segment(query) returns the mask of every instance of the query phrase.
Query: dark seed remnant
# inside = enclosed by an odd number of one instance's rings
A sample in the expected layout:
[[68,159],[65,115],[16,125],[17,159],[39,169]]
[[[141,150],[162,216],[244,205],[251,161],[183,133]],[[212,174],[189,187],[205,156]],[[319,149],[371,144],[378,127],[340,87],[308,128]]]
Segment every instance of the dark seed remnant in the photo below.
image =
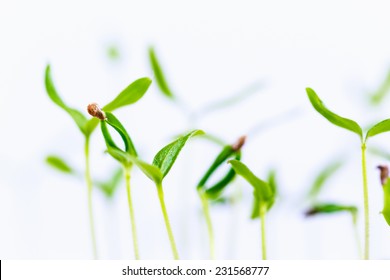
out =
[[385,185],[389,176],[389,170],[388,166],[384,165],[380,165],[376,167],[380,170],[380,179],[382,186]]
[[318,214],[318,210],[316,208],[313,208],[309,209],[304,213],[306,217],[308,217]]
[[245,143],[246,139],[246,138],[245,134],[244,136],[242,136],[232,145],[232,149],[235,151],[239,151]]
[[101,109],[97,103],[90,103],[87,108],[88,112],[91,116],[95,117],[101,120],[105,120],[106,118],[105,114]]

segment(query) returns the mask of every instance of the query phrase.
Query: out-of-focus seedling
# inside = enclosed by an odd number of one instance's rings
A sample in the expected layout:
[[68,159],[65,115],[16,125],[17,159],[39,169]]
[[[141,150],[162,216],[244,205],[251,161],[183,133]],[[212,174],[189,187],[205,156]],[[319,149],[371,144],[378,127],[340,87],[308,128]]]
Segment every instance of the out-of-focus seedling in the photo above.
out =
[[54,169],[58,171],[63,173],[68,174],[74,175],[76,173],[74,169],[60,157],[55,155],[48,155],[46,158],[46,163]]
[[383,188],[384,200],[384,204],[382,212],[381,212],[388,225],[390,226],[390,188],[389,171],[388,166],[382,165],[378,166],[379,170],[380,168],[380,175],[381,183]]
[[390,91],[390,71],[389,69],[385,78],[380,85],[374,92],[370,94],[370,101],[372,105],[379,105],[384,100],[386,96]]
[[307,88],[306,91],[309,99],[314,109],[329,121],[335,125],[351,131],[355,133],[359,136],[361,142],[362,164],[363,189],[364,199],[365,234],[364,259],[369,259],[369,216],[368,193],[367,175],[366,168],[366,144],[368,139],[378,134],[390,131],[390,119],[387,119],[380,122],[373,126],[364,134],[362,128],[354,121],[340,116],[327,109],[321,100],[317,95],[311,88]]
[[[98,120],[94,118],[88,120],[86,116],[78,110],[67,105],[62,99],[55,88],[52,78],[50,65],[47,65],[45,73],[45,85],[47,93],[50,99],[58,106],[69,114],[76,124],[84,137],[85,175],[85,179],[88,191],[88,206],[93,253],[95,259],[99,258],[98,257],[95,230],[93,213],[92,198],[92,194],[93,186],[90,169],[90,137],[98,124]],[[135,103],[145,94],[151,83],[150,78],[140,78],[132,83],[116,96],[113,100],[103,107],[103,110],[109,111],[113,111],[121,107]]]
[[208,187],[206,185],[208,181],[215,172],[222,164],[227,162],[228,159],[233,159],[240,160],[241,156],[241,149],[245,142],[246,137],[242,135],[235,144],[231,145],[227,145],[223,147],[221,152],[219,153],[214,161],[199,182],[197,186],[197,191],[201,201],[202,207],[206,222],[208,231],[209,239],[209,244],[210,258],[215,260],[215,251],[214,236],[212,222],[209,209],[209,200],[213,201],[217,201],[222,198],[220,196],[223,191],[234,178],[236,174],[233,168],[230,168],[227,172],[225,176],[213,185]]
[[255,176],[249,168],[243,163],[237,160],[230,160],[229,162],[232,166],[236,173],[241,176],[253,187],[254,191],[253,193],[254,197],[252,216],[253,219],[259,217],[261,222],[261,229],[262,251],[262,257],[264,260],[267,258],[266,241],[265,219],[266,213],[270,210],[273,205],[275,201],[277,191],[276,188],[275,176],[274,173],[271,173],[269,182],[264,181]]

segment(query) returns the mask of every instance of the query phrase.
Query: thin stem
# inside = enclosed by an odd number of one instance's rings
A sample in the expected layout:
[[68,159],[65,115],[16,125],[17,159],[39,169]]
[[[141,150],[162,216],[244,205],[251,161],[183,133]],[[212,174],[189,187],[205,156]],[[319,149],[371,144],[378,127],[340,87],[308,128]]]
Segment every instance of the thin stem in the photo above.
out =
[[369,211],[368,190],[367,178],[366,163],[366,154],[365,156],[366,146],[364,141],[361,146],[362,154],[362,164],[363,184],[364,203],[364,207],[365,227],[365,238],[364,255],[364,259],[368,260],[369,258]]
[[208,231],[209,241],[210,259],[214,260],[215,258],[215,249],[214,234],[213,229],[210,212],[209,209],[209,204],[206,196],[203,191],[199,190],[198,192],[202,203],[202,207],[206,222]]
[[265,260],[267,259],[266,246],[266,237],[265,222],[265,218],[266,208],[263,206],[261,206],[259,210],[261,223],[261,231],[262,249],[262,259]]
[[128,204],[129,208],[130,220],[132,232],[133,245],[134,251],[135,259],[138,260],[140,259],[139,252],[137,235],[136,230],[135,218],[132,200],[131,196],[130,179],[130,170],[129,166],[124,168],[126,185],[127,195]]
[[356,217],[352,217],[353,219],[353,226],[354,234],[356,242],[358,254],[359,258],[362,258],[363,254],[362,253],[362,249],[359,236],[359,233],[356,221]]
[[156,184],[159,199],[166,227],[170,243],[172,252],[175,260],[177,260],[180,258],[179,257],[175,242],[171,227],[165,204],[164,197],[163,189],[162,184]]
[[93,253],[94,259],[98,259],[97,247],[95,231],[93,212],[92,197],[93,186],[90,171],[89,149],[89,136],[86,136],[85,141],[85,145],[84,149],[85,155],[85,178],[87,186],[88,194],[87,193],[88,199],[88,207],[89,215],[90,227],[91,237],[93,249]]

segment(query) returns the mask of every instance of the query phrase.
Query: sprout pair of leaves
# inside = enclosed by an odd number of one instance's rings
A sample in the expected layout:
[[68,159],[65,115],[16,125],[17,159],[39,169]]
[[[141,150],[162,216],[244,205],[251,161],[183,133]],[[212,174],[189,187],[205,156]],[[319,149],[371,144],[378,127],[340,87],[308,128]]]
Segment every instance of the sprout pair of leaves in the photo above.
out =
[[[130,137],[124,127],[112,113],[106,112],[106,119],[101,122],[102,131],[106,144],[108,153],[125,167],[129,167],[133,164],[137,165],[140,170],[157,185],[161,186],[163,180],[170,170],[177,158],[180,152],[188,140],[189,138],[205,133],[200,130],[195,130],[177,139],[160,150],[155,156],[151,165],[139,159],[138,158],[133,144]],[[120,135],[126,148],[123,150],[118,147],[113,140],[107,128],[106,123],[113,127]]]
[[[97,188],[103,192],[106,197],[111,198],[114,194],[119,186],[122,179],[123,172],[121,168],[115,170],[111,176],[105,181],[93,181],[93,185],[97,186]],[[46,157],[46,162],[49,166],[58,171],[71,176],[78,177],[81,173],[73,168],[60,157],[55,155],[50,155]]]
[[239,161],[235,160],[230,160],[229,162],[232,166],[236,173],[241,176],[253,187],[254,191],[253,190],[254,199],[252,215],[252,219],[258,218],[261,214],[260,211],[269,211],[274,204],[277,193],[277,189],[275,175],[274,171],[270,172],[268,179],[268,182],[262,180],[255,175],[253,173],[245,164]]
[[197,186],[197,190],[202,192],[209,199],[217,200],[223,191],[228,185],[235,177],[236,173],[232,167],[227,172],[221,179],[211,186],[207,188],[206,184],[213,174],[217,171],[219,167],[229,159],[241,160],[241,149],[245,141],[245,137],[241,137],[236,144],[232,145],[227,145],[223,147],[221,151],[206,172],[199,182]]
[[[54,85],[52,78],[50,65],[47,65],[45,73],[45,82],[46,90],[51,100],[70,115],[80,130],[86,137],[90,136],[98,124],[98,120],[94,118],[88,120],[86,116],[82,112],[67,105],[62,99],[59,95]],[[103,110],[111,112],[121,107],[132,104],[138,101],[145,94],[151,83],[151,79],[145,77],[137,80],[132,83],[128,86],[121,92],[110,102],[103,107]]]
[[[186,108],[177,95],[174,94],[169,85],[156,53],[154,48],[150,46],[149,51],[149,58],[156,82],[158,87],[165,97],[174,102],[178,105],[184,107],[181,109],[186,109]],[[255,83],[241,92],[222,100],[217,101],[206,106],[199,111],[194,115],[202,116],[208,113],[214,112],[214,111],[234,105],[244,100],[255,93],[262,85],[259,83]]]
[[351,131],[357,134],[360,138],[362,143],[366,143],[369,138],[381,133],[385,132],[390,131],[390,119],[387,119],[380,122],[371,127],[364,135],[361,127],[354,121],[350,119],[342,117],[334,113],[327,108],[315,92],[315,91],[310,88],[307,88],[306,91],[310,101],[315,110],[319,113],[329,121],[335,125]]

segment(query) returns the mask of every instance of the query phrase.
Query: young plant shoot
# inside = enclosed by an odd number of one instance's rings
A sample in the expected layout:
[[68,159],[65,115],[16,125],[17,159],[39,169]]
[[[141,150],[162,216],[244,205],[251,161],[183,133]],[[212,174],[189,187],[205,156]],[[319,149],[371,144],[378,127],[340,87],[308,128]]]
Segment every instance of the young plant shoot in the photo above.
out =
[[365,229],[365,238],[364,255],[364,259],[369,259],[369,216],[368,193],[368,188],[366,166],[366,144],[368,139],[378,134],[385,132],[390,131],[390,119],[383,120],[370,128],[364,135],[362,128],[354,121],[340,116],[327,109],[321,100],[317,95],[311,88],[307,88],[306,91],[309,99],[314,109],[329,121],[335,125],[351,131],[355,133],[359,136],[361,142],[362,166],[363,187],[364,205]]
[[219,199],[221,194],[230,182],[232,182],[236,174],[233,168],[227,171],[226,175],[212,186],[208,188],[206,185],[208,181],[218,168],[229,159],[233,158],[240,161],[241,155],[241,149],[245,142],[246,137],[242,135],[235,144],[231,145],[227,145],[223,147],[221,152],[219,153],[214,161],[208,169],[205,174],[201,179],[197,186],[197,191],[201,201],[202,207],[206,222],[208,231],[209,240],[209,244],[210,258],[215,260],[215,249],[214,236],[212,222],[209,209],[209,199],[214,201]]
[[382,165],[378,166],[379,170],[380,168],[380,175],[381,183],[383,188],[384,200],[384,204],[383,209],[381,212],[388,225],[390,226],[390,188],[389,171],[388,166]]
[[[88,192],[88,206],[93,253],[95,259],[99,258],[98,257],[93,213],[92,196],[93,186],[90,168],[90,137],[98,124],[98,120],[94,118],[88,120],[86,116],[78,110],[68,106],[61,98],[54,85],[52,78],[50,65],[47,65],[45,73],[45,85],[48,96],[55,104],[69,114],[76,124],[84,137],[85,174],[85,179]],[[113,111],[121,107],[135,103],[145,94],[151,83],[150,78],[140,78],[132,83],[116,96],[113,100],[103,107],[103,110],[109,111]]]
[[232,166],[236,173],[241,176],[252,186],[254,190],[253,195],[254,195],[254,199],[252,215],[252,219],[260,217],[261,227],[262,258],[263,260],[267,260],[266,240],[265,219],[266,212],[267,213],[273,205],[276,197],[276,189],[275,178],[272,172],[268,183],[264,181],[255,176],[252,172],[246,165],[241,162],[237,160],[230,160],[229,162]]
[[[115,116],[111,113],[102,111],[96,103],[88,104],[88,112],[94,117],[98,118],[101,122],[101,128],[106,144],[108,153],[122,165],[124,171],[124,175],[126,184],[127,196],[130,218],[132,232],[133,246],[135,259],[139,260],[140,258],[139,254],[134,211],[131,195],[130,178],[131,169],[133,164],[127,160],[126,155],[137,157],[137,153],[135,149],[131,139],[129,135],[123,126]],[[113,140],[109,131],[107,127],[107,124],[116,130],[120,135],[124,143],[125,149],[123,150],[118,147]]]

